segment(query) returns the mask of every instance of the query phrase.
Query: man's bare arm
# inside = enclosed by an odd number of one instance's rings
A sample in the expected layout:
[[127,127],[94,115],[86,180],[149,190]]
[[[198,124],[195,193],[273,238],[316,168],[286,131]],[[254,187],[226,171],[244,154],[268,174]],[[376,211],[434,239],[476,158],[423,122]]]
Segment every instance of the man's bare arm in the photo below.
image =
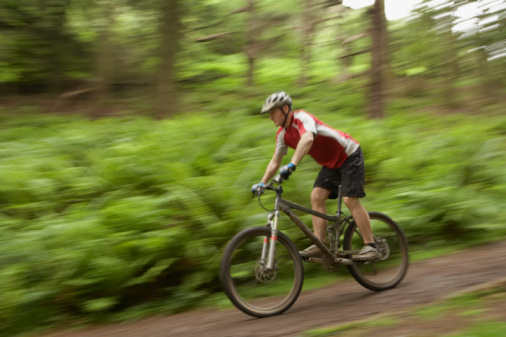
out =
[[265,184],[269,182],[272,177],[276,174],[281,164],[282,158],[283,156],[276,154],[275,153],[267,167],[264,175],[261,181],[261,182]]
[[315,135],[311,132],[305,132],[301,137],[297,146],[294,154],[290,162],[295,165],[298,165],[302,159],[310,150],[313,144]]

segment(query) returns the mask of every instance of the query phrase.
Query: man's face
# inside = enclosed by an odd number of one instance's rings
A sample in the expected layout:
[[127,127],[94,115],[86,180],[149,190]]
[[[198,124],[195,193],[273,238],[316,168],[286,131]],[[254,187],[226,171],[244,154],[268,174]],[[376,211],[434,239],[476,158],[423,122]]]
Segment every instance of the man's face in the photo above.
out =
[[269,117],[274,123],[276,127],[280,127],[280,126],[284,127],[282,124],[285,118],[285,116],[283,113],[281,108],[277,107],[278,108],[274,108],[269,111]]

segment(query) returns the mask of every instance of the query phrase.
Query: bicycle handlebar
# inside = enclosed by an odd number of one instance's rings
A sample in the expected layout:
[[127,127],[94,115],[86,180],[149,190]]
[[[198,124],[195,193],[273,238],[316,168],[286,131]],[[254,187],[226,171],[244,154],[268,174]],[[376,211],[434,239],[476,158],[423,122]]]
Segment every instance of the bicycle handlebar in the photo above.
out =
[[275,184],[279,186],[285,180],[280,176],[282,175],[278,174],[271,180],[271,182],[266,185],[267,186],[276,188],[272,185]]
[[263,186],[263,190],[254,192],[252,197],[253,197],[257,196],[260,207],[269,212],[273,212],[275,210],[270,210],[265,207],[262,203],[261,200],[261,196],[265,193],[262,191],[267,190],[271,190],[273,191],[277,194],[278,198],[281,194],[283,190],[282,189],[281,184],[284,180],[281,176],[280,174],[279,174],[272,178],[270,182]]
[[[264,190],[270,190],[274,191],[278,194],[282,191],[281,187],[281,183],[285,180],[280,176],[282,175],[279,174],[272,178],[270,182],[265,185],[264,185],[262,189],[258,189],[254,192],[252,197],[258,196],[260,200],[260,198],[263,193]],[[278,184],[278,187],[274,186]]]

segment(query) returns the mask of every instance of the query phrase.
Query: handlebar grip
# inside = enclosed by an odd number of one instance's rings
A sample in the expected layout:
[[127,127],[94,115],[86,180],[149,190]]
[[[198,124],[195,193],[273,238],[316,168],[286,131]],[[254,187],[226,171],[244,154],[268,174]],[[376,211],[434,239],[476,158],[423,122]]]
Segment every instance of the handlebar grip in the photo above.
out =
[[282,183],[284,179],[282,178],[280,174],[279,174],[273,178],[272,181],[274,183],[278,184],[278,185]]

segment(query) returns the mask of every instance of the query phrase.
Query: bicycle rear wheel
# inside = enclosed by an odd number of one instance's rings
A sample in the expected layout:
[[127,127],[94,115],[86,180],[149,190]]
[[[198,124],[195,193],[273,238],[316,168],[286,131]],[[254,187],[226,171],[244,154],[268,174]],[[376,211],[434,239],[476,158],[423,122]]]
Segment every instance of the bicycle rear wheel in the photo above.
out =
[[[393,288],[401,282],[407,271],[409,263],[408,248],[408,243],[402,230],[394,221],[384,214],[376,212],[369,212],[374,239],[383,258],[373,261],[361,262],[355,261],[355,264],[347,266],[351,274],[355,279],[359,283],[366,288],[375,291],[381,291]],[[358,252],[364,245],[363,239],[354,220],[347,228],[344,239],[344,249],[348,251]]]
[[290,308],[299,296],[303,283],[303,265],[297,248],[287,236],[280,232],[277,237],[275,267],[270,270],[266,268],[265,261],[260,260],[265,239],[267,247],[272,244],[270,228],[265,227],[254,227],[245,230],[234,236],[227,246],[223,255],[220,267],[221,281],[225,293],[236,307],[247,314],[257,317],[266,317],[280,314]]

